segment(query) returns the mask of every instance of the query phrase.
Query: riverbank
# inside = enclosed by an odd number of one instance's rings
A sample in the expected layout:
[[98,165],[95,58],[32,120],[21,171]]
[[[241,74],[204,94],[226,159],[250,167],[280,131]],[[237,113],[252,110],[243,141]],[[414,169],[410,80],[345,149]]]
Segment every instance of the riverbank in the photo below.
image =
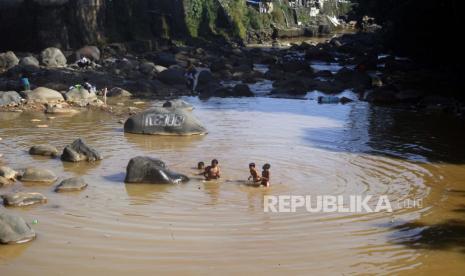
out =
[[[0,105],[8,109],[16,105],[28,109],[27,93],[22,91],[21,76],[27,76],[31,84],[31,89],[46,87],[66,96],[70,87],[88,82],[101,90],[105,88],[128,92],[123,94],[137,98],[156,99],[168,99],[183,96],[197,96],[201,98],[218,97],[255,97],[254,88],[262,85],[261,96],[280,97],[304,97],[308,92],[316,91],[329,95],[336,95],[348,90],[356,92],[359,100],[381,105],[408,105],[414,108],[424,108],[453,113],[459,115],[463,114],[464,109],[457,78],[454,73],[421,65],[406,57],[400,57],[382,46],[382,39],[377,33],[361,32],[360,33],[339,35],[331,39],[309,39],[309,42],[274,43],[270,46],[243,47],[236,44],[222,44],[216,41],[211,41],[203,44],[183,45],[169,44],[156,51],[133,51],[124,44],[111,44],[100,49],[93,46],[87,46],[76,51],[62,53],[59,49],[51,48],[54,54],[61,57],[63,61],[59,64],[47,64],[45,52],[37,54],[5,53],[2,57],[6,61],[0,76],[0,91],[12,91],[21,92],[16,98],[5,98]],[[197,84],[194,92],[186,86],[185,71],[189,62],[197,67]],[[72,61],[84,55],[93,61],[89,67],[81,68]],[[102,101],[89,102],[83,101],[79,105],[102,106]],[[121,96],[120,92],[108,96]],[[19,97],[27,97],[22,101]]]

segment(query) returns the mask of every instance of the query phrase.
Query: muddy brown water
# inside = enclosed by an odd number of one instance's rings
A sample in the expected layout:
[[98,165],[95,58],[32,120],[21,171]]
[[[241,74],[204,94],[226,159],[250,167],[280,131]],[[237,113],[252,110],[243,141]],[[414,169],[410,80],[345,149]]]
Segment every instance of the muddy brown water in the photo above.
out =
[[[246,99],[211,99],[207,101],[185,98],[196,106],[194,113],[209,130],[209,135],[197,137],[164,137],[124,134],[119,119],[103,112],[86,112],[70,117],[57,116],[54,120],[47,120],[46,115],[35,113],[0,113],[0,153],[4,154],[4,162],[15,169],[30,165],[51,169],[60,177],[83,176],[89,184],[88,189],[79,193],[55,194],[52,186],[18,183],[13,187],[0,189],[1,193],[13,190],[41,192],[49,198],[48,203],[23,209],[9,208],[8,212],[19,214],[30,223],[37,218],[38,224],[31,225],[39,235],[35,241],[26,244],[0,246],[0,275],[150,275],[159,274],[182,275],[186,274],[205,275],[254,273],[258,275],[303,275],[438,274],[460,275],[465,268],[464,218],[465,186],[464,123],[448,116],[399,109],[375,107],[359,102],[346,105],[319,105],[310,100],[258,98]],[[424,200],[421,208],[394,207],[394,213],[311,213],[300,210],[295,213],[264,213],[263,208],[263,195],[290,195],[387,195],[392,202],[419,199]],[[182,186],[123,184],[125,168],[130,158],[138,155],[146,155],[162,159],[174,170],[191,176],[192,180]],[[57,159],[31,157],[26,151],[31,145],[49,143],[61,148],[79,136],[103,154],[104,160],[95,164],[81,163],[64,163]],[[265,162],[271,163],[272,185],[269,189],[248,187],[239,183],[248,177],[248,164],[252,160],[261,166]],[[201,160],[207,162],[214,158],[219,158],[225,181],[206,183],[194,175],[196,163]],[[49,128],[34,128],[43,122],[49,124]],[[42,122],[30,122],[39,118]]]

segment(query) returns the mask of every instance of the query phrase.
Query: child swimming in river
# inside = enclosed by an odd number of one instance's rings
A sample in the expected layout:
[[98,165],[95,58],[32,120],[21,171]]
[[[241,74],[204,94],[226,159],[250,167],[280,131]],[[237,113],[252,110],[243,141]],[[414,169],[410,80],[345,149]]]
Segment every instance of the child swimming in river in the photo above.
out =
[[200,170],[204,170],[205,169],[205,165],[204,162],[200,161],[199,163],[198,161],[197,169]]
[[263,168],[261,180],[261,184],[264,186],[269,187],[270,185],[270,168],[271,168],[270,164],[266,163],[262,168]]
[[212,180],[220,178],[220,168],[218,164],[219,163],[218,160],[214,159],[211,161],[211,165],[206,167],[204,172],[203,173],[204,176],[207,181],[210,180]]
[[249,181],[252,180],[253,180],[254,183],[260,183],[261,179],[260,175],[259,177],[259,172],[256,168],[256,167],[255,163],[250,163],[249,166],[250,174],[251,174],[248,179]]

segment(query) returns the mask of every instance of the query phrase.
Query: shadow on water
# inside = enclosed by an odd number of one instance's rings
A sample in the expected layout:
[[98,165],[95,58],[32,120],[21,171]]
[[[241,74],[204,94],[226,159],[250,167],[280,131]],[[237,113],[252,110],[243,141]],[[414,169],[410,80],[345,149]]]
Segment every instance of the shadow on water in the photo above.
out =
[[[451,219],[435,224],[431,224],[431,225],[419,222],[418,221],[405,223],[391,228],[392,230],[396,231],[392,238],[395,244],[403,245],[413,249],[445,250],[451,250],[458,251],[465,254],[465,218],[461,219]],[[465,203],[458,208],[453,211],[455,212],[465,214]]]
[[461,119],[448,114],[430,113],[402,108],[368,106],[364,108],[359,108],[353,103],[342,128],[334,128],[306,129],[304,139],[315,147],[330,151],[360,153],[391,157],[414,162],[425,162],[459,164],[465,163],[465,122]]

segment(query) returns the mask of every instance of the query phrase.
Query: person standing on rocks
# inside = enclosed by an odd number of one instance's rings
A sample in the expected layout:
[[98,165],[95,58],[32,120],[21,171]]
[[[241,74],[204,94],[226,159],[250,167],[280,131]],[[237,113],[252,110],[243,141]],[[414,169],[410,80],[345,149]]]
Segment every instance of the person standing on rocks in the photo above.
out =
[[187,63],[186,71],[185,75],[187,79],[187,85],[192,92],[194,92],[195,91],[196,81],[197,70],[191,61],[189,60]]
[[23,87],[24,91],[29,91],[30,89],[30,84],[29,80],[27,76],[21,76],[20,79],[21,84]]

